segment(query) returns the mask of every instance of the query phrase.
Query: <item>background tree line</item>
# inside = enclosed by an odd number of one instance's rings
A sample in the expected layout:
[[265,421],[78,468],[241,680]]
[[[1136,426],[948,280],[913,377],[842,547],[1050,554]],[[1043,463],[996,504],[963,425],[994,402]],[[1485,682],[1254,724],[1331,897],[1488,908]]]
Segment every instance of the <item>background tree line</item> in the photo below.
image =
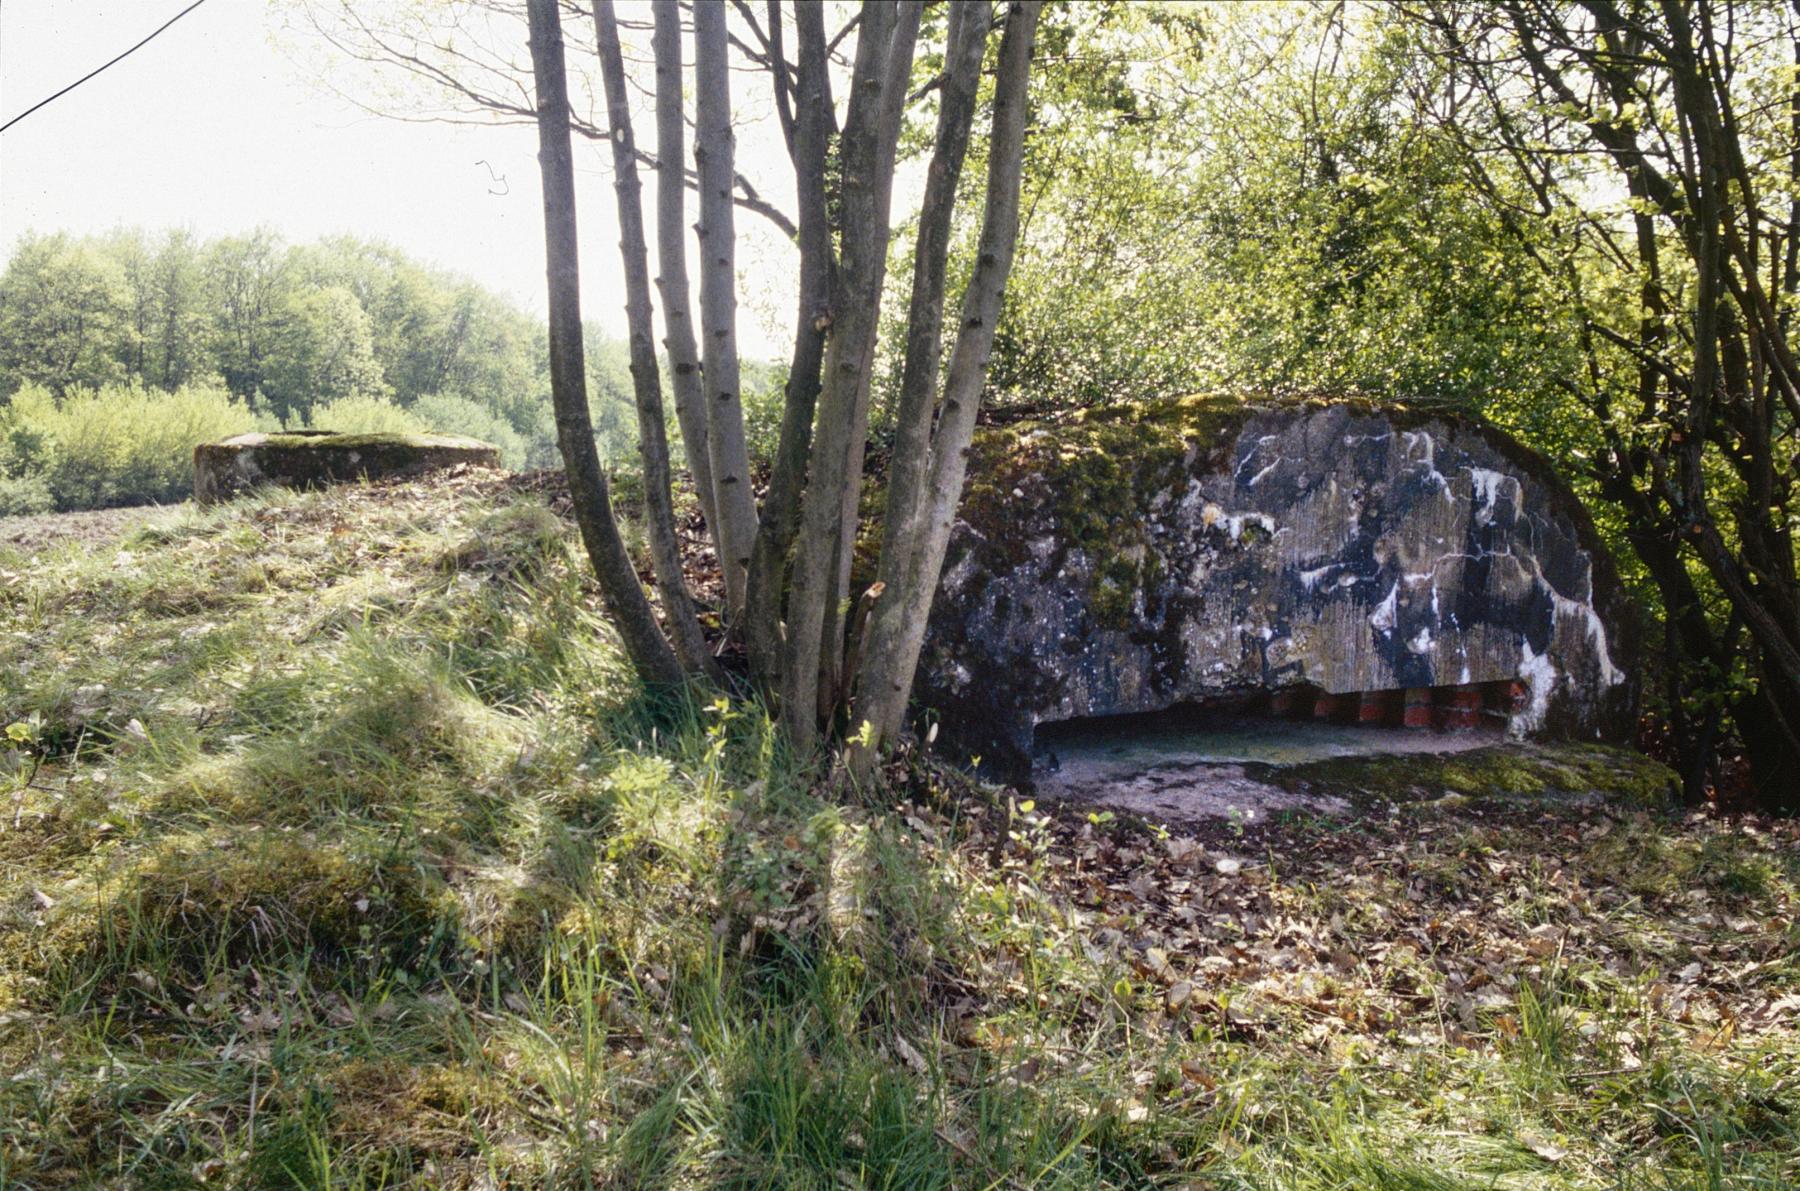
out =
[[[184,499],[189,485],[189,453],[198,441],[255,428],[319,426],[348,430],[428,430],[471,435],[499,445],[506,464],[519,468],[548,466],[557,459],[546,353],[539,319],[471,279],[408,258],[390,247],[349,237],[291,246],[268,230],[204,240],[187,231],[124,229],[102,236],[27,233],[18,240],[0,280],[0,514]],[[625,346],[587,325],[591,411],[598,450],[609,463],[634,457],[636,434]],[[767,385],[767,369],[753,364],[751,379]]]

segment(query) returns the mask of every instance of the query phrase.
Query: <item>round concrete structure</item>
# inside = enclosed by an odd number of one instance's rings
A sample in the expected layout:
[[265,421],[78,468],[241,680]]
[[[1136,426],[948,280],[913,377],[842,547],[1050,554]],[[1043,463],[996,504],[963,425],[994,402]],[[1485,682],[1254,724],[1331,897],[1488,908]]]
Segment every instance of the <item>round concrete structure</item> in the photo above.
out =
[[291,488],[313,488],[344,482],[420,475],[462,464],[498,468],[500,450],[491,444],[465,437],[424,434],[351,434],[314,430],[274,433],[252,433],[198,446],[194,451],[195,498],[201,505],[220,502],[265,484]]

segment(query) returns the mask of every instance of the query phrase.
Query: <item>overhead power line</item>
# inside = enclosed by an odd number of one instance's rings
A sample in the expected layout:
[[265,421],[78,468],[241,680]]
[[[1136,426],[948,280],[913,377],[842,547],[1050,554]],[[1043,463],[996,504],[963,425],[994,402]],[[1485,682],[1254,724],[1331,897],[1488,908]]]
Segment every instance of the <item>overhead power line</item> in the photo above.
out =
[[202,5],[207,0],[196,0],[140,41],[99,67],[71,83],[0,125],[0,134],[28,116],[95,77],[147,44],[181,19]]

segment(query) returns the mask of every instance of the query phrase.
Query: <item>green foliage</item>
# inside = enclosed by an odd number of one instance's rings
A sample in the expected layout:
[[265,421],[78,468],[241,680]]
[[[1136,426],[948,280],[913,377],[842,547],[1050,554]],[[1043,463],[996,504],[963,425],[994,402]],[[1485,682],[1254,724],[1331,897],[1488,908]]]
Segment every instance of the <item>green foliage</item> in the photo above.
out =
[[261,390],[273,410],[284,420],[307,417],[317,404],[380,396],[385,386],[375,354],[371,319],[352,293],[342,286],[300,290],[287,297],[278,316],[278,330],[268,364],[264,369]]
[[347,396],[323,403],[310,411],[304,422],[304,428],[324,430],[347,434],[402,434],[417,433],[424,428],[411,411],[401,408],[382,398],[366,396]]
[[98,391],[72,391],[61,400],[34,383],[17,392],[10,403],[0,406],[0,512],[63,510],[180,501],[192,490],[192,450],[198,444],[253,429],[258,421],[249,409],[219,387],[188,386],[169,393],[117,385]]
[[117,349],[123,329],[126,302],[123,272],[96,244],[62,235],[24,237],[15,249],[0,283],[0,394],[33,382],[59,391],[73,386],[94,387],[126,379]]
[[[497,445],[510,468],[559,466],[541,321],[467,279],[414,261],[389,247],[345,237],[291,247],[267,230],[204,241],[179,231],[157,236],[126,229],[100,237],[25,234],[15,246],[0,281],[0,418],[9,400],[35,402],[24,392],[48,393],[60,402],[94,391],[164,393],[218,386],[266,422],[350,430],[433,430],[479,438]],[[0,514],[182,497],[186,484],[148,481],[142,474],[54,480],[43,448],[0,445]],[[598,447],[607,463],[633,466],[636,459],[635,411],[626,352],[589,328],[589,386]],[[108,437],[118,424],[144,415],[141,403],[110,413],[101,405],[76,400],[57,422],[62,436]],[[779,414],[779,387],[763,383],[763,427],[771,453]],[[74,415],[102,417],[91,432],[75,430]],[[151,434],[142,455],[162,452],[167,436]],[[768,378],[752,365],[746,379],[759,384]],[[37,407],[17,424],[43,421]]]
[[1527,248],[1465,176],[1459,144],[1420,116],[1419,60],[1405,26],[1373,10],[1303,9],[1290,6],[1218,6],[1197,14],[1130,5],[1059,8],[1048,30],[1041,103],[1046,114],[1028,157],[1026,219],[991,378],[995,401],[1063,407],[1201,391],[1366,393],[1469,403],[1482,408],[1551,392],[1554,369],[1571,357],[1568,331],[1551,320]]
[[416,401],[405,413],[424,431],[475,438],[492,444],[500,449],[503,464],[511,468],[522,468],[528,465],[530,454],[527,437],[501,415],[469,398],[446,394],[429,394]]
[[46,475],[39,471],[15,476],[0,476],[0,517],[39,514],[54,511],[55,501]]
[[776,455],[786,397],[787,366],[747,360],[742,362],[742,395],[747,445],[751,459],[758,463],[771,463]]

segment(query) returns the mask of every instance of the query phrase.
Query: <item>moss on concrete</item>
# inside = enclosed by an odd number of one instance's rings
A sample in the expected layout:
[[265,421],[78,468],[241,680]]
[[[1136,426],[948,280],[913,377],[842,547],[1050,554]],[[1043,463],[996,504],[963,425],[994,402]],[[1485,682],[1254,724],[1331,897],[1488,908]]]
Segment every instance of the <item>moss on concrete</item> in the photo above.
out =
[[1134,595],[1158,580],[1161,561],[1150,548],[1145,514],[1160,501],[1177,498],[1187,489],[1190,459],[1226,449],[1253,408],[1236,398],[1209,396],[1110,406],[1058,421],[1024,422],[981,430],[975,441],[960,515],[986,539],[991,562],[1011,567],[1023,561],[1032,535],[1053,530],[1059,552],[1079,551],[1088,561],[1093,584],[1092,607],[1101,624],[1121,627],[1129,622]]
[[483,448],[491,445],[476,439],[460,436],[387,432],[358,434],[314,431],[293,431],[259,435],[257,445],[288,450],[364,450],[380,448],[396,448],[426,450],[448,447]]
[[987,540],[985,561],[1005,569],[1023,563],[1032,535],[1054,530],[1058,551],[1080,551],[1090,564],[1090,606],[1102,626],[1122,628],[1129,625],[1134,597],[1160,579],[1161,560],[1149,546],[1147,516],[1159,503],[1181,498],[1192,475],[1229,465],[1226,457],[1246,421],[1257,412],[1282,408],[1313,410],[1344,404],[1360,415],[1387,415],[1397,427],[1421,424],[1435,418],[1468,418],[1441,405],[1307,397],[1250,399],[1230,394],[1202,394],[1145,402],[1119,402],[1058,420],[1026,421],[981,430],[975,438],[960,515]]
[[1268,767],[1261,776],[1291,791],[1400,802],[1435,799],[1451,796],[1473,799],[1542,798],[1564,796],[1594,796],[1651,809],[1667,809],[1678,785],[1674,773],[1660,763],[1628,749],[1596,744],[1541,745],[1507,743],[1457,753],[1363,756],[1333,759],[1290,766]]

